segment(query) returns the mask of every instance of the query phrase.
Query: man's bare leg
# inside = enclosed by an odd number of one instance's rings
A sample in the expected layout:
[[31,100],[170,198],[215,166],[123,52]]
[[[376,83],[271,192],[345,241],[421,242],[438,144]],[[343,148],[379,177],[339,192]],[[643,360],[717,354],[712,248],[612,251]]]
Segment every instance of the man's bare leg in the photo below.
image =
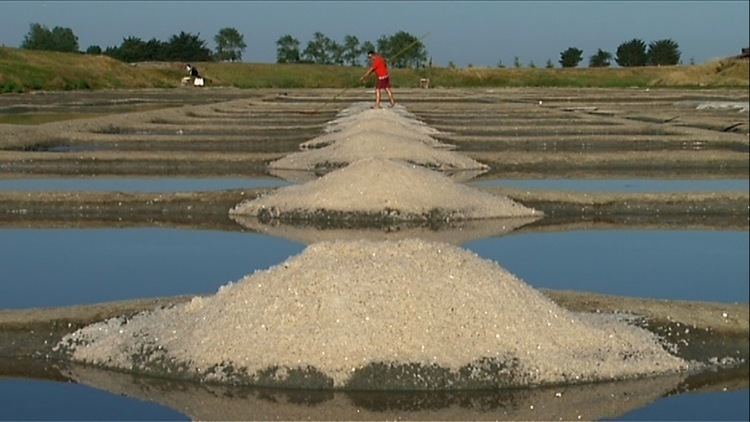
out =
[[381,89],[376,89],[376,102],[374,108],[380,108],[381,96]]
[[393,107],[395,105],[395,101],[394,97],[390,88],[386,88],[386,91],[389,97],[390,102],[390,106]]

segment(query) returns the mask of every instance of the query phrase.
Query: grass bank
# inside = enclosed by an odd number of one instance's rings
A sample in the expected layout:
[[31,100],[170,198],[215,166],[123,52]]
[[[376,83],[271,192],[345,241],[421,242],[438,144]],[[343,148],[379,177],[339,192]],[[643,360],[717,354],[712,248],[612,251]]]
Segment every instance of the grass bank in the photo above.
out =
[[[395,87],[417,87],[421,78],[429,78],[431,87],[456,88],[483,87],[592,87],[611,88],[634,87],[717,88],[747,88],[750,84],[750,72],[747,60],[727,59],[700,65],[626,68],[570,68],[566,69],[518,68],[475,68],[453,69],[435,67],[421,70],[392,69],[392,79]],[[150,63],[126,64],[104,56],[21,50],[0,46],[0,93],[39,90],[56,90],[178,87],[184,74],[183,63]],[[195,63],[211,85],[244,88],[342,88],[359,86],[358,80],[365,68],[302,64]]]

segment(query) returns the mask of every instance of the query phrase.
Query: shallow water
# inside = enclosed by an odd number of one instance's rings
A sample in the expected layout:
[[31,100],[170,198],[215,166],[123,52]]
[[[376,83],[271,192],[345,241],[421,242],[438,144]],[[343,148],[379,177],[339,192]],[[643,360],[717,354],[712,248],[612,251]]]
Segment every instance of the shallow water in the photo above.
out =
[[692,231],[626,230],[608,231],[580,231],[545,233],[533,233],[472,241],[463,246],[485,258],[492,259],[536,288],[585,291],[606,294],[664,299],[747,303],[749,294],[748,284],[749,272],[748,254],[750,237],[748,231]]
[[[84,304],[141,297],[212,293],[220,286],[259,269],[265,269],[301,252],[305,246],[286,240],[257,234],[206,230],[177,230],[153,228],[135,229],[0,229],[0,265],[3,269],[3,282],[0,286],[0,309]],[[608,230],[516,234],[468,242],[464,247],[496,262],[536,288],[567,289],[641,297],[729,302],[748,302],[748,272],[749,233],[745,231],[710,231]]]
[[38,178],[0,179],[0,191],[47,192],[70,192],[74,191],[93,192],[160,192],[217,191],[233,189],[274,188],[288,186],[289,182],[274,178],[202,178],[133,177],[57,178]]
[[508,187],[520,189],[568,191],[577,192],[636,192],[640,193],[683,192],[748,192],[750,188],[750,179],[699,179],[695,180],[681,179],[676,180],[658,179],[550,179],[528,180],[500,179],[491,179],[472,182],[469,184],[476,187]]
[[146,228],[142,229],[82,229],[0,230],[0,266],[3,270],[3,282],[0,286],[0,308],[52,307],[149,297],[215,293],[218,287],[259,269],[265,269],[301,252],[304,246],[285,240],[261,235],[233,232],[159,229]]
[[115,394],[80,384],[20,379],[0,379],[0,419],[7,420],[189,420],[186,416],[165,406]]

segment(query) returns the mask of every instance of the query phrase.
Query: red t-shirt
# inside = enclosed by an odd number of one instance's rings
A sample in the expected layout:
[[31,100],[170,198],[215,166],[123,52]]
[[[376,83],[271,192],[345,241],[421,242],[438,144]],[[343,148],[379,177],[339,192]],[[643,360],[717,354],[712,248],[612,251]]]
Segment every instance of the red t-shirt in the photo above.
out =
[[378,55],[373,55],[373,62],[372,67],[376,75],[380,78],[387,77],[388,75],[388,71],[387,66],[385,61],[382,57]]

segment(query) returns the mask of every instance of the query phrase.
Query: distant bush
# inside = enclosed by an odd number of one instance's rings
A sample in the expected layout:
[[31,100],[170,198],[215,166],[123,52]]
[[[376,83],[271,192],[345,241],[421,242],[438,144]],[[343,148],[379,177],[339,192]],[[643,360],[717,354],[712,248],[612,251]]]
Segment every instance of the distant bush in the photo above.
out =
[[610,67],[610,62],[612,58],[612,54],[606,51],[598,49],[597,53],[591,56],[589,60],[589,67]]
[[146,42],[136,36],[125,37],[119,47],[108,47],[103,53],[118,60],[130,63],[144,61],[174,61],[193,62],[210,61],[212,57],[212,51],[205,46],[205,42],[196,35],[190,33],[180,32],[180,34],[173,35],[167,43],[154,38]]
[[650,43],[647,54],[648,58],[648,63],[651,65],[675,65],[679,63],[681,53],[680,53],[678,44],[674,41],[670,39],[663,39],[665,40],[660,40]]
[[582,58],[583,51],[574,47],[570,47],[564,51],[560,53],[561,58],[560,58],[559,62],[563,68],[567,68],[576,67],[581,62]]
[[102,48],[97,45],[92,45],[88,47],[86,51],[86,54],[93,55],[97,55],[102,54]]
[[646,45],[641,39],[634,39],[618,46],[615,59],[618,65],[623,67],[644,66],[648,63],[648,56],[646,50]]
[[24,39],[21,45],[21,49],[38,50],[43,50],[65,52],[78,52],[78,38],[70,28],[55,27],[50,31],[46,26],[36,23],[32,23],[29,30]]

